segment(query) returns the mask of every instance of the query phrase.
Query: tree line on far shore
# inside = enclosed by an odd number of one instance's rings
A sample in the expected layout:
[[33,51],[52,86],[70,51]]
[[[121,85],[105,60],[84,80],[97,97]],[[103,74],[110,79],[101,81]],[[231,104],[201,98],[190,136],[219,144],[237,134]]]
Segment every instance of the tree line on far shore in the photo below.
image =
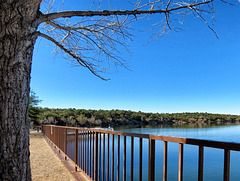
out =
[[197,112],[193,113],[145,113],[140,111],[138,112],[127,110],[91,110],[68,108],[70,109],[59,109],[34,107],[35,113],[37,113],[34,117],[30,118],[35,125],[42,124],[69,125],[67,126],[113,126],[136,125],[145,125],[174,124],[185,124],[189,123],[206,124],[215,123],[219,124],[228,123],[240,123],[240,116],[238,115],[215,114],[209,113],[201,113]]

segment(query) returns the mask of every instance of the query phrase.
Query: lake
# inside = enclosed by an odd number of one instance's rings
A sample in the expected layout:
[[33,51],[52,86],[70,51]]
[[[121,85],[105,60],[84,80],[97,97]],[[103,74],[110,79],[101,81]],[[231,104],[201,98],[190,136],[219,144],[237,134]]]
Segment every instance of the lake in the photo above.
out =
[[[240,143],[240,125],[214,125],[196,126],[192,125],[176,126],[150,126],[128,127],[115,127],[114,130],[124,132],[171,136],[201,139]],[[212,148],[208,148],[204,147],[204,181],[210,181],[214,180],[216,181],[223,180],[224,150]],[[197,180],[198,166],[198,147],[196,146],[184,144],[184,159],[183,180],[188,181],[192,181]],[[168,143],[168,181],[176,181],[178,177],[178,157],[179,143]],[[240,152],[231,151],[230,170],[230,181],[240,181],[240,176],[239,172],[240,168]],[[155,175],[156,180],[162,180],[163,170],[163,141],[156,141],[156,153],[155,164],[156,168]],[[148,180],[148,140],[143,138],[143,181]],[[134,138],[134,180],[138,180],[139,144],[139,139]],[[130,141],[131,137],[127,137],[127,180],[130,180],[130,156],[131,152]],[[120,151],[120,180],[122,180],[123,164],[123,137],[121,136],[120,140],[121,144]],[[69,142],[68,145],[69,154],[73,156],[70,152],[74,146],[74,143]],[[117,150],[117,138],[115,135],[115,149],[114,153],[116,156]],[[114,163],[117,164],[117,159],[115,155]],[[111,144],[110,146],[110,159],[111,157]],[[112,138],[110,135],[110,144]],[[111,167],[111,159],[110,161],[110,169]],[[114,171],[116,173],[116,165]],[[111,175],[111,168],[110,173]]]

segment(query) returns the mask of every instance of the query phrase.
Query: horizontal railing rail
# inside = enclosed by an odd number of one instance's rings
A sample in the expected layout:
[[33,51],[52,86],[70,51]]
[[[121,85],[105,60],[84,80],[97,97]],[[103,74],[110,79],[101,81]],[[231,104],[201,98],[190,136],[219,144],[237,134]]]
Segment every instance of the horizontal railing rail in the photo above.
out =
[[[143,139],[147,139],[149,143],[148,148],[148,181],[155,181],[155,159],[156,153],[160,150],[156,150],[156,141],[163,141],[163,180],[167,181],[168,169],[167,170],[168,158],[168,142],[179,143],[179,148],[178,181],[183,181],[183,166],[184,146],[185,144],[198,146],[198,180],[203,181],[204,151],[205,147],[215,148],[224,150],[224,160],[223,181],[229,181],[230,173],[230,151],[240,151],[240,143],[235,143],[214,141],[177,137],[154,135],[121,132],[99,129],[83,128],[59,126],[47,125],[43,125],[42,130],[46,137],[61,151],[65,154],[65,159],[69,158],[74,162],[76,172],[79,168],[90,180],[107,180],[107,181],[116,179],[118,181],[120,180],[120,166],[122,163],[122,181],[126,181],[126,165],[127,161],[126,146],[126,138],[130,136],[130,180],[132,181],[134,176],[134,149],[139,150],[139,155],[138,168],[139,166],[138,180],[142,181],[143,147]],[[139,142],[139,148],[134,148],[134,142],[135,138],[138,138]],[[68,150],[68,144],[75,142],[74,143],[74,154],[72,150]],[[120,148],[123,148],[123,155],[120,154]],[[121,155],[123,157],[121,164],[120,160]],[[122,135],[123,139],[121,143],[120,139]],[[115,144],[115,139],[116,137],[117,144]],[[113,152],[117,150],[117,154]],[[115,161],[115,156],[117,157],[116,162]],[[110,159],[111,161],[111,169],[110,166]],[[111,142],[109,141],[111,136]]]

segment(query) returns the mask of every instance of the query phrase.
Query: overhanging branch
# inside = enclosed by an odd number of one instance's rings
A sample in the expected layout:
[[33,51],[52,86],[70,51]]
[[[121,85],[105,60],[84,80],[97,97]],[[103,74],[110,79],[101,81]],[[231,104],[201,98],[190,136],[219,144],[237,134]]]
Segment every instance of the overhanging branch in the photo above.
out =
[[38,20],[38,23],[40,23],[48,21],[59,18],[67,18],[76,16],[83,17],[102,16],[121,15],[132,15],[151,14],[158,14],[167,13],[178,10],[187,8],[191,8],[202,5],[207,4],[214,1],[215,0],[210,0],[202,2],[193,4],[181,5],[177,7],[168,9],[164,9],[156,10],[152,9],[148,10],[131,10],[119,11],[121,10],[111,11],[107,10],[101,11],[65,11],[52,13],[46,14],[42,14]]

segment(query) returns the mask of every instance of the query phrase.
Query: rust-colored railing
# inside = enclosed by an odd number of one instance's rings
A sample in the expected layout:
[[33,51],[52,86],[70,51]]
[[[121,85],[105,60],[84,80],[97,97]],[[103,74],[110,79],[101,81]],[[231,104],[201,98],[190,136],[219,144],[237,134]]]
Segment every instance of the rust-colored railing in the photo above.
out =
[[[185,138],[153,135],[144,134],[128,133],[98,129],[92,129],[71,127],[67,127],[47,125],[43,125],[42,130],[45,135],[59,150],[61,152],[65,154],[65,159],[69,158],[74,162],[76,172],[79,168],[90,180],[107,181],[116,179],[120,181],[120,147],[123,147],[123,169],[122,175],[123,181],[126,181],[126,165],[127,161],[126,146],[126,138],[130,137],[131,146],[130,163],[130,180],[133,181],[134,174],[134,139],[138,137],[139,143],[139,147],[135,149],[139,149],[139,169],[138,180],[142,181],[143,147],[143,139],[147,139],[149,141],[148,156],[148,181],[155,181],[155,155],[157,151],[155,147],[155,141],[163,141],[163,181],[167,181],[167,176],[168,168],[167,170],[168,158],[168,142],[179,143],[179,156],[178,177],[178,181],[183,181],[183,150],[184,144],[195,145],[199,147],[198,158],[198,181],[203,181],[204,150],[204,147],[210,147],[224,150],[224,160],[223,181],[229,181],[230,173],[230,151],[240,151],[240,144],[236,143],[221,142],[215,141],[202,140]],[[73,143],[74,151],[68,149],[68,145]],[[114,164],[115,156],[117,156],[117,165]],[[120,136],[123,136],[123,145],[120,141]],[[111,154],[111,169],[110,166],[110,152]],[[114,143],[116,136],[117,144]],[[118,154],[114,154],[115,149]],[[112,137],[111,142],[113,143],[110,143],[110,137]],[[117,168],[115,173],[115,167]]]

